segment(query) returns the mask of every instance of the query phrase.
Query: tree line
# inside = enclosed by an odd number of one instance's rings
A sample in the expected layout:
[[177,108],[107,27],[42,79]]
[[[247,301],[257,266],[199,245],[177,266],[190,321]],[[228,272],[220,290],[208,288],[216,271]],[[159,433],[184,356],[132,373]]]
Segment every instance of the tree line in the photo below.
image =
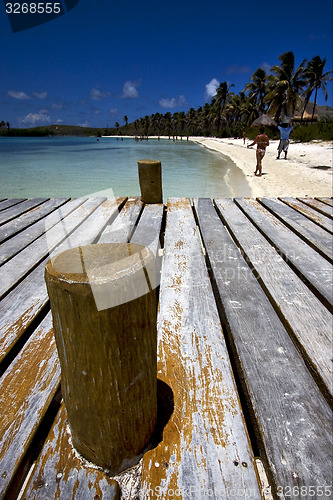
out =
[[6,128],[8,130],[10,129],[10,125],[9,122],[4,122],[3,119],[0,123],[0,129],[2,129]]
[[[313,104],[312,115],[309,121],[314,122],[318,91],[323,91],[326,101],[328,97],[326,85],[332,78],[333,71],[324,72],[326,59],[316,55],[310,61],[305,60],[296,68],[295,63],[295,57],[292,51],[288,51],[279,56],[280,64],[272,67],[269,74],[262,68],[258,68],[253,74],[242,92],[235,94],[232,90],[234,84],[228,85],[226,81],[221,83],[210,103],[201,106],[197,109],[191,108],[186,113],[182,111],[173,113],[168,112],[164,114],[156,113],[136,120],[128,125],[128,117],[124,116],[125,125],[121,127],[119,123],[114,124],[117,132],[147,136],[152,135],[201,135],[223,137],[234,135],[241,135],[241,131],[247,128],[259,116],[266,113],[278,120],[285,116],[293,116],[297,110],[300,114],[300,122],[304,121],[305,110],[312,98]],[[106,134],[111,131],[105,130]]]

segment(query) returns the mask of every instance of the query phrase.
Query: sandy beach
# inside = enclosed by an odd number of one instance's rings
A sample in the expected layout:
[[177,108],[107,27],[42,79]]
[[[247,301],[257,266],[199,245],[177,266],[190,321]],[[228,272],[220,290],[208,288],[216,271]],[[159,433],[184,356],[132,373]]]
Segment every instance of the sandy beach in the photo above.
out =
[[276,160],[278,141],[271,141],[263,161],[263,177],[256,177],[254,173],[256,162],[255,147],[247,149],[247,145],[253,141],[247,140],[243,145],[243,139],[219,139],[213,138],[191,137],[191,140],[212,150],[217,151],[231,158],[234,162],[244,173],[251,189],[251,197],[277,197],[281,196],[300,197],[331,197],[333,193],[332,180],[332,167],[333,143],[315,141],[308,143],[298,143],[290,142],[287,160],[284,160],[284,153],[280,154],[282,159]]

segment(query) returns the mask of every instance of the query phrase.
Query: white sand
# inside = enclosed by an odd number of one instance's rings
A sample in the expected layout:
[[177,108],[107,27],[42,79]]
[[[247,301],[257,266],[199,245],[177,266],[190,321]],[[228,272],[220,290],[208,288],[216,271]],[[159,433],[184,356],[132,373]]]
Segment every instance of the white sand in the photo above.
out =
[[[276,161],[278,141],[271,141],[263,161],[262,177],[256,177],[254,173],[256,162],[255,147],[247,149],[247,144],[253,143],[249,139],[243,145],[243,139],[223,139],[191,137],[190,139],[208,148],[222,153],[231,158],[234,162],[244,173],[251,189],[251,197],[276,197],[280,196],[301,197],[331,197],[333,193],[332,163],[333,143],[314,141],[310,143],[296,143],[290,142],[287,160],[284,160],[284,153],[282,152],[280,159]],[[331,167],[325,169],[315,167]]]

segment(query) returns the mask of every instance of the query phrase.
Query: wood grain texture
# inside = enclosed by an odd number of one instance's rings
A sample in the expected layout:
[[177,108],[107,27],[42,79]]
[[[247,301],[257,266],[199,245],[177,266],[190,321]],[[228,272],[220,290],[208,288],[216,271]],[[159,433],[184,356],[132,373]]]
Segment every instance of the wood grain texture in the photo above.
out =
[[244,393],[248,400],[261,451],[261,457],[265,461],[276,496],[278,486],[307,486],[306,498],[311,498],[309,486],[331,484],[332,444],[331,421],[332,413],[327,403],[275,312],[271,304],[242,255],[219,218],[210,200],[198,200],[196,208],[204,242],[223,306],[224,316],[243,388]]
[[47,303],[48,299],[45,282],[43,278],[45,266],[47,262],[48,257],[36,268],[16,287],[3,299],[0,302],[0,363],[9,354],[11,350],[24,334],[36,317]]
[[156,204],[163,203],[162,186],[162,169],[161,162],[159,161],[147,159],[143,159],[138,161],[138,169],[139,181],[141,193],[141,198],[143,203],[152,204]]
[[33,500],[57,499],[62,500],[69,499],[84,500],[92,499],[119,500],[119,487],[117,482],[78,456],[72,445],[65,406],[62,404],[44,446],[22,495],[22,499]]
[[52,328],[51,314],[48,314],[40,326],[31,337],[22,351],[3,375],[0,382],[0,413],[1,417],[0,430],[0,468],[1,472],[0,497],[4,495],[20,464],[21,460],[28,448],[59,386],[60,382],[60,368]]
[[47,198],[35,198],[33,199],[29,199],[11,207],[0,213],[0,225],[5,223],[28,211],[33,208],[41,204],[47,200]]
[[333,219],[333,207],[328,204],[321,201],[317,199],[309,198],[298,197],[297,199],[310,206],[317,210],[319,212]]
[[[64,205],[62,203],[50,214],[46,218],[42,218],[42,220],[37,221],[17,234],[15,234],[16,229],[13,231],[9,231],[12,224],[14,225],[15,221],[21,219],[19,218],[6,224],[0,228],[5,230],[3,234],[5,236],[12,236],[0,245],[0,266],[16,255],[54,226],[59,223],[59,220],[64,218],[84,202],[86,200],[73,200]],[[28,217],[31,212],[29,212],[23,215]],[[15,228],[20,227],[19,221]],[[25,219],[23,223],[27,223]]]
[[[19,283],[0,303],[0,361],[2,361],[30,325],[34,318],[43,308],[48,301],[44,277],[44,269],[49,258],[48,256]],[[79,224],[80,220],[75,216],[76,229],[70,234],[70,244],[74,246],[86,243],[92,243],[98,236],[101,229],[110,218],[117,213],[118,206],[123,200],[121,197],[116,204],[106,201],[101,210],[102,211],[96,215],[101,219],[99,223],[92,219],[88,228]],[[52,229],[55,223],[58,223],[60,215],[64,217],[72,213],[73,210],[82,204],[82,201],[74,200],[61,208],[61,213],[51,214],[48,224]],[[22,273],[19,267],[14,271],[19,277]],[[67,222],[67,228],[72,227],[71,222]],[[58,235],[62,236],[62,231],[58,231]],[[65,246],[61,247],[66,248],[68,241]]]
[[58,208],[62,205],[69,201],[69,199],[63,198],[58,199],[52,199],[45,202],[30,210],[22,215],[18,217],[6,224],[0,226],[0,243],[12,236],[25,229],[39,220],[45,217]]
[[333,199],[328,197],[316,197],[317,200],[322,202],[332,207],[333,207]]
[[70,244],[70,236],[74,229],[80,225],[105,199],[89,199],[87,202],[81,205],[73,212],[63,219],[61,212],[61,208],[58,217],[58,222],[55,226],[53,223],[53,217],[56,215],[51,216],[51,228],[43,234],[31,244],[2,266],[1,270],[0,297],[6,293],[38,264],[43,259],[65,240],[67,246]]
[[264,207],[268,209],[293,231],[324,257],[332,263],[333,261],[333,254],[332,235],[327,232],[324,228],[319,227],[301,214],[286,205],[279,200],[263,198],[259,198],[259,200]]
[[142,245],[114,243],[88,246],[67,250],[48,262],[45,275],[51,306],[55,336],[61,365],[62,393],[68,414],[74,447],[87,459],[113,473],[117,473],[136,464],[150,440],[156,424],[157,408],[156,352],[157,344],[155,290],[150,287],[149,277],[154,271],[154,255]]
[[267,294],[269,295],[277,310],[296,338],[298,346],[319,377],[321,382],[332,399],[332,353],[333,347],[332,342],[333,320],[332,315],[320,301],[296,275],[282,258],[231,200],[224,199],[215,201],[218,210],[241,249],[255,270],[258,277]]
[[158,377],[172,389],[174,400],[174,411],[164,430],[162,442],[154,449],[146,453],[143,458],[142,487],[143,498],[173,498],[172,490],[176,498],[204,498],[206,494],[218,498],[232,498],[231,488],[247,489],[244,498],[260,498],[253,460],[231,370],[230,363],[203,255],[198,232],[189,200],[171,199],[168,203],[167,225],[165,239],[165,254],[163,262],[158,321]]
[[324,258],[292,232],[280,221],[269,212],[256,201],[252,199],[237,199],[235,201],[271,243],[276,247],[278,251],[296,271],[316,292],[325,305],[332,313],[333,307],[332,284],[333,280],[332,265]]
[[6,210],[8,208],[13,206],[26,200],[27,199],[6,199],[0,202],[0,211]]
[[133,232],[136,222],[142,209],[143,205],[140,198],[134,197],[129,199],[128,199],[117,218],[112,224],[108,224],[99,238],[98,243],[111,243],[128,242],[132,232]]
[[304,215],[317,224],[321,227],[327,230],[328,232],[333,233],[333,221],[329,218],[309,206],[294,198],[288,197],[284,197],[280,200],[282,201]]
[[[331,371],[328,302],[323,296],[328,288],[329,269],[322,264],[328,259],[313,259],[317,253],[288,226],[254,200],[217,200],[215,208],[210,200],[195,200],[194,214],[189,200],[173,199],[169,201],[159,309],[158,385],[163,404],[159,409],[164,431],[160,443],[146,454],[138,466],[117,477],[123,497],[129,500],[136,498],[238,498],[261,498],[251,451],[225,342],[226,336],[258,436],[261,453],[277,500],[276,486],[305,486],[310,500],[310,486],[324,486],[331,481],[331,412],[317,385],[329,387]],[[2,374],[0,381],[0,497],[17,490],[31,460],[31,454],[47,418],[54,418],[54,397],[59,394],[60,369],[49,314],[43,319],[48,309],[48,299],[42,273],[49,256],[35,242],[57,224],[63,224],[61,234],[71,235],[66,247],[61,238],[51,238],[50,243],[55,252],[74,246],[97,243],[102,234],[118,227],[120,240],[146,245],[158,261],[164,205],[144,204],[136,198],[115,200],[74,200],[61,205],[60,209],[40,219],[45,210],[55,207],[62,200],[50,200],[29,209],[30,200],[0,200],[0,214],[15,217],[0,226],[0,233],[5,239],[0,248],[0,271],[13,260],[13,278],[0,303],[0,358]],[[116,482],[75,454],[71,442],[66,411],[62,407],[48,435],[22,497],[28,499],[77,498],[118,498],[119,490]],[[329,233],[332,227],[332,199],[282,199],[283,203]],[[212,289],[208,271],[216,278],[218,303]],[[217,305],[221,312],[226,332],[221,331]],[[323,303],[313,296],[313,289]]]

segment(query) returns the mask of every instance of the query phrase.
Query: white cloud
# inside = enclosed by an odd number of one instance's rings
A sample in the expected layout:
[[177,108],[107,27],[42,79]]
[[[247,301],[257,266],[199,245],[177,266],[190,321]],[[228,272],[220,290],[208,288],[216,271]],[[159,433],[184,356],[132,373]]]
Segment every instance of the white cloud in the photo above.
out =
[[128,80],[128,81],[125,82],[123,86],[122,97],[125,98],[138,98],[138,93],[137,88],[140,84],[140,82],[136,82]]
[[181,95],[177,98],[179,99],[173,98],[163,98],[159,100],[159,103],[162,108],[167,108],[172,109],[170,108],[175,108],[188,105],[187,104],[187,102],[184,96],[182,95]]
[[7,95],[16,99],[22,100],[29,99],[30,99],[30,96],[26,94],[27,93],[21,91],[9,90],[7,93]]
[[43,100],[47,98],[48,94],[48,92],[47,91],[41,92],[37,92],[33,91],[32,94],[36,97]]
[[206,85],[206,97],[214,97],[216,94],[218,86],[219,88],[220,82],[215,78],[214,78],[207,84]]
[[110,113],[113,117],[114,116],[119,114],[119,112],[117,108],[114,108],[110,109]]
[[90,98],[93,100],[100,100],[109,97],[111,94],[111,92],[107,91],[101,91],[97,85],[96,87],[91,90],[90,93]]
[[30,113],[23,118],[19,120],[24,124],[34,125],[39,124],[50,123],[51,119],[46,110],[41,110],[40,112],[36,113]]

